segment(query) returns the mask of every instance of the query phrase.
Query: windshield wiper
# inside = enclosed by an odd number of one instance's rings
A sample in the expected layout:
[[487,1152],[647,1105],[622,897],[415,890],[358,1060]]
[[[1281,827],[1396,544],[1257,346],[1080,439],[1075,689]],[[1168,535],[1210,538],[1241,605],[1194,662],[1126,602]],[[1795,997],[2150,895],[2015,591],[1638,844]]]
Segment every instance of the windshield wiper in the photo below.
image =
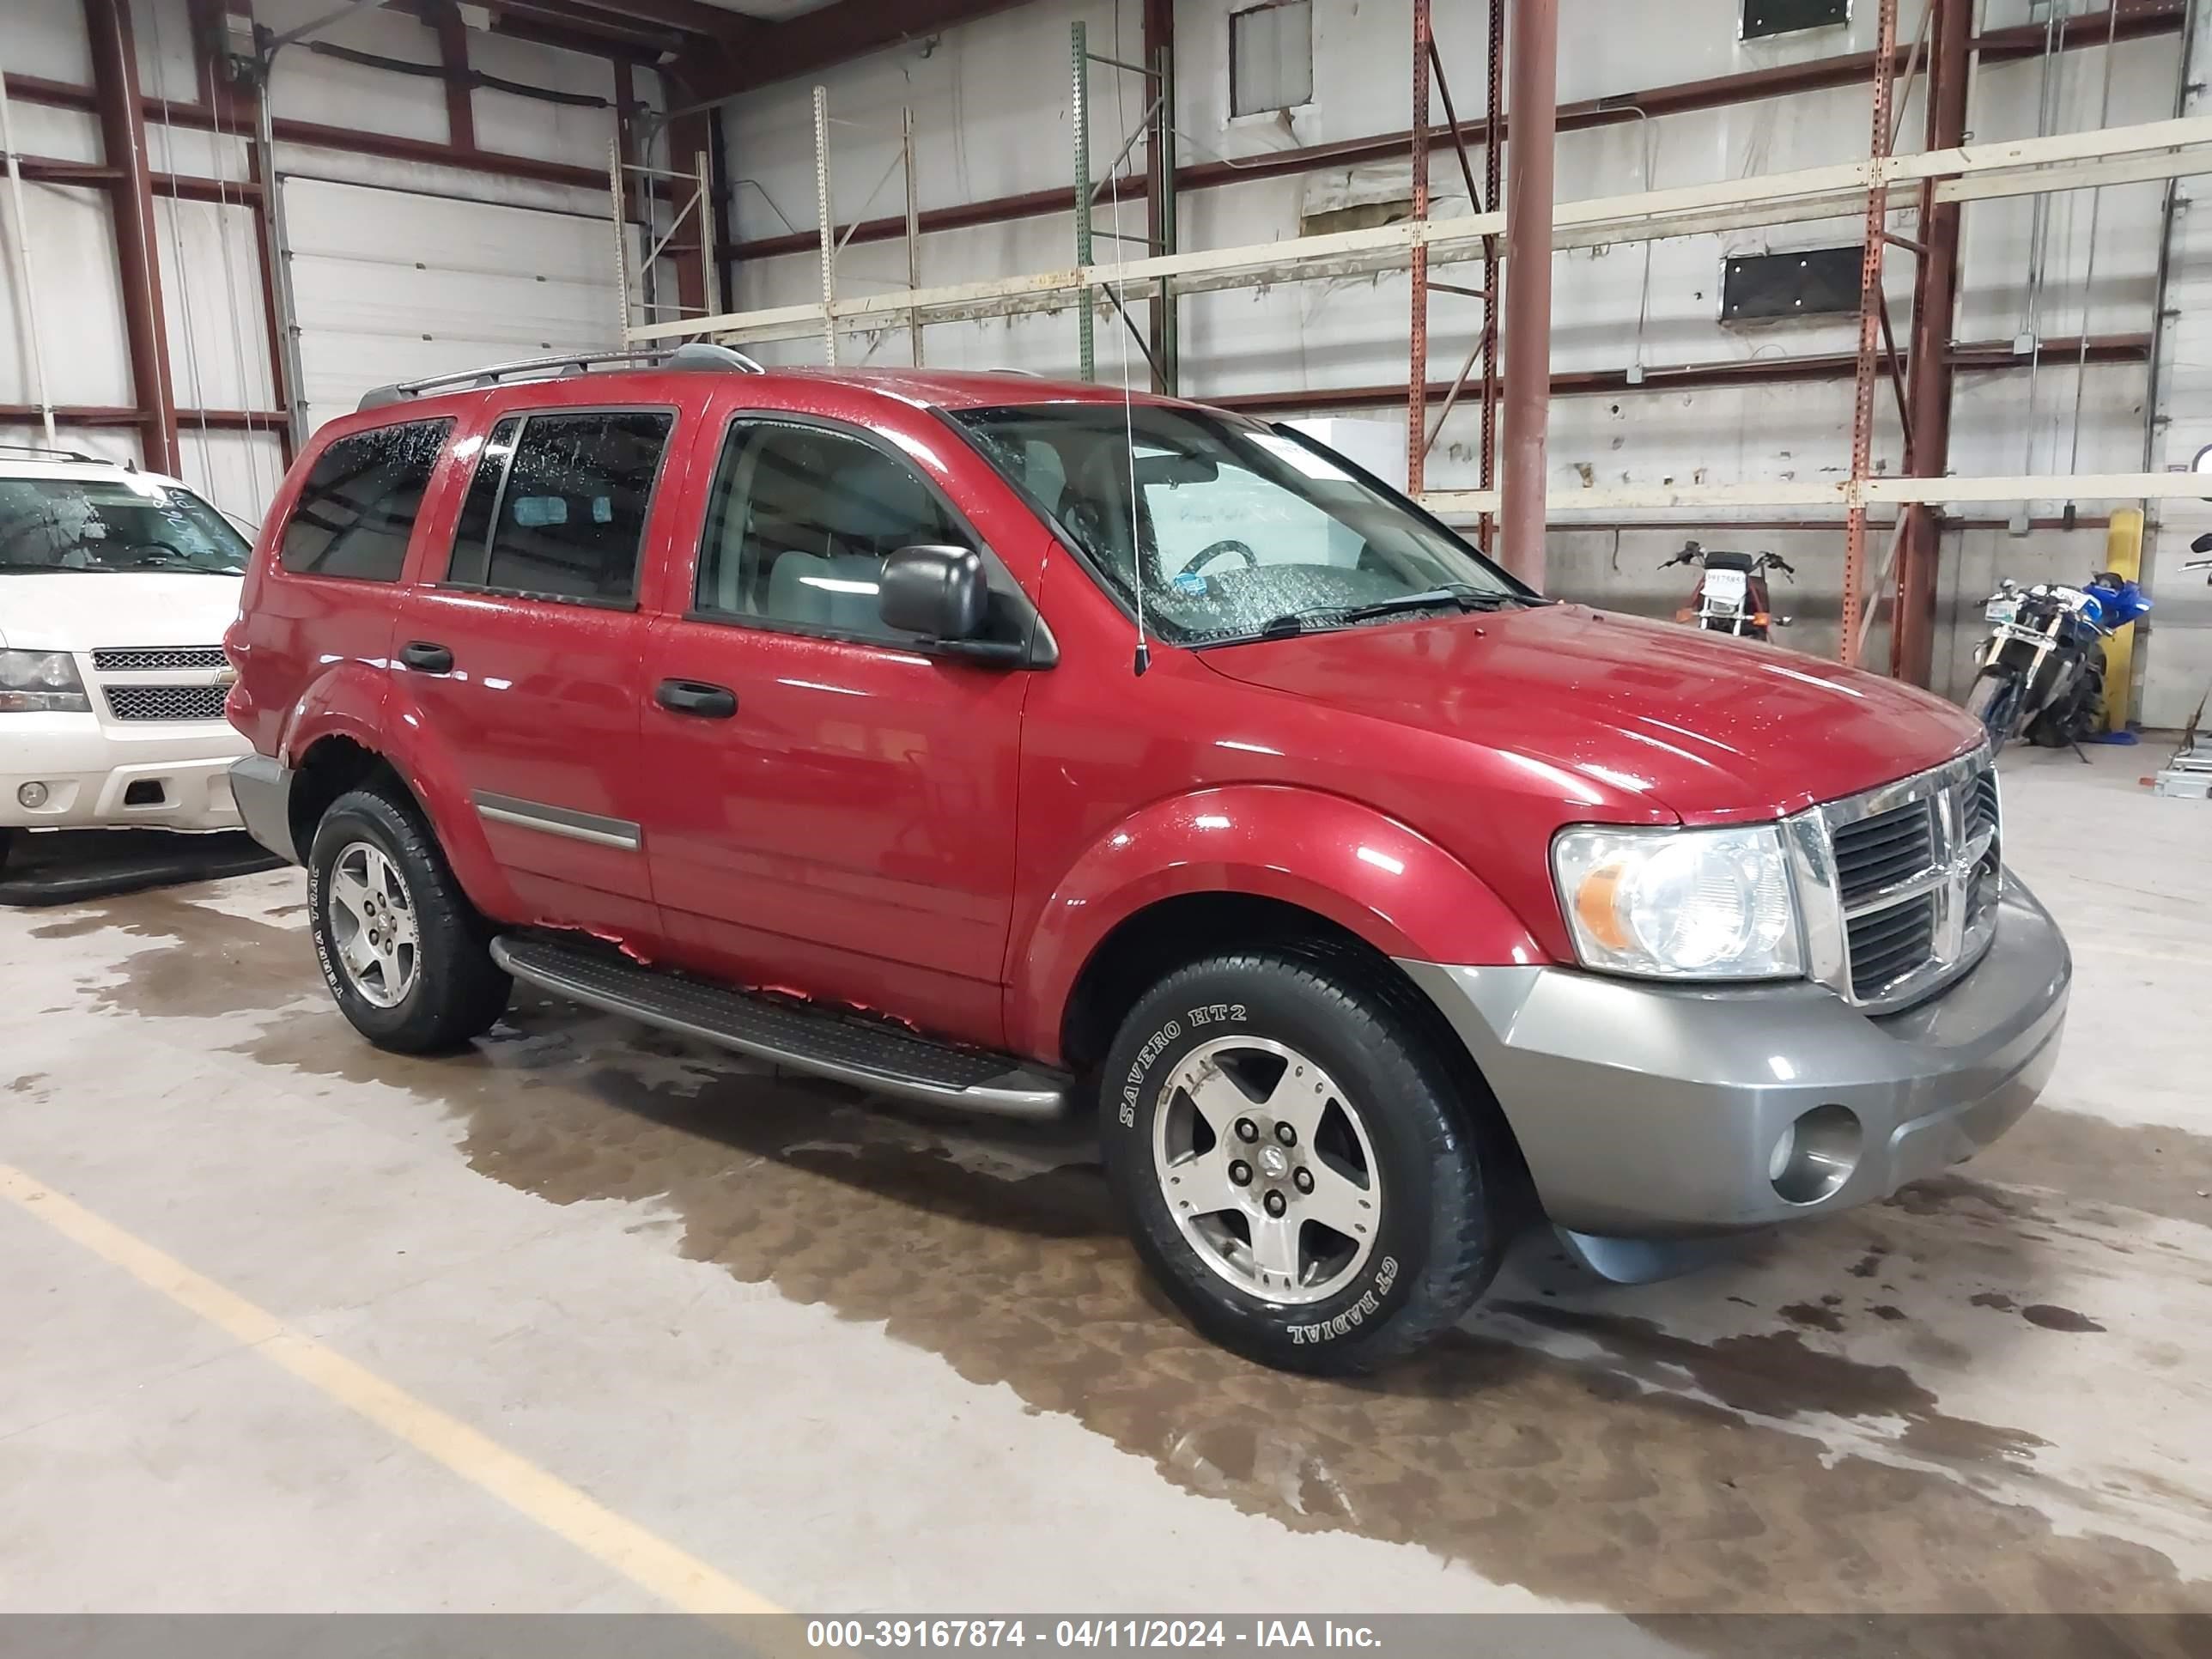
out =
[[1353,607],[1340,613],[1346,621],[1357,621],[1454,603],[1463,611],[1490,611],[1518,602],[1518,596],[1509,592],[1482,590],[1466,584],[1452,584]]
[[1522,601],[1518,594],[1480,589],[1468,584],[1453,584],[1356,605],[1326,604],[1304,607],[1274,617],[1258,631],[1258,638],[1279,637],[1303,632],[1309,618],[1328,617],[1340,623],[1354,623],[1407,612],[1455,605],[1462,612],[1495,610]]

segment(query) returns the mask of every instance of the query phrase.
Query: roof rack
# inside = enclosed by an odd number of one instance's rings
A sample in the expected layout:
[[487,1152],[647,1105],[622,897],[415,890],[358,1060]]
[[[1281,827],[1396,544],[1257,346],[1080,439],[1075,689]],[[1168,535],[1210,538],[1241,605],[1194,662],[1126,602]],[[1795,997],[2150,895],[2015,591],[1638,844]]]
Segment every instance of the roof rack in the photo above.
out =
[[119,465],[112,458],[48,446],[8,443],[0,443],[0,452],[54,458],[74,463]]
[[655,345],[524,360],[376,387],[364,394],[356,406],[360,412],[404,402],[433,391],[462,388],[482,389],[507,381],[559,378],[582,374],[601,366],[653,362],[665,368],[689,371],[733,371],[752,374],[767,372],[757,361],[728,347],[698,340],[671,348]]

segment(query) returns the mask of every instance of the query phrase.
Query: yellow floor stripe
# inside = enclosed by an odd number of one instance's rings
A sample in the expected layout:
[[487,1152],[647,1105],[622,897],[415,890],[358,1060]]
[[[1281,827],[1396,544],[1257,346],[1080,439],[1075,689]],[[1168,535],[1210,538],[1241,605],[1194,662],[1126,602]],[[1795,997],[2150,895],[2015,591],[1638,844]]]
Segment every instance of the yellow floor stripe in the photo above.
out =
[[382,1428],[672,1607],[698,1615],[781,1613],[775,1604],[596,1501],[455,1418],[426,1403],[11,1166],[0,1164],[0,1194],[50,1227],[269,1359],[334,1401]]

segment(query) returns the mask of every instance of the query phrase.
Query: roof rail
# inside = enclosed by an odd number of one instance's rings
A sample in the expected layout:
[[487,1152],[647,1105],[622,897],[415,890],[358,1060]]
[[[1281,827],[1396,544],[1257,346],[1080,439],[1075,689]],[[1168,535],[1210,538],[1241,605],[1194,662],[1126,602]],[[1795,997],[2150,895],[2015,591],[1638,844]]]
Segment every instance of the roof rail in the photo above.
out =
[[694,341],[674,346],[655,345],[522,360],[373,388],[361,398],[356,410],[362,411],[404,402],[434,391],[459,388],[483,389],[507,381],[561,378],[609,365],[655,362],[668,369],[725,371],[760,374],[767,372],[757,361],[730,348],[709,342]]
[[0,452],[55,458],[74,463],[118,465],[123,465],[110,458],[79,451],[47,446],[8,443],[0,443]]

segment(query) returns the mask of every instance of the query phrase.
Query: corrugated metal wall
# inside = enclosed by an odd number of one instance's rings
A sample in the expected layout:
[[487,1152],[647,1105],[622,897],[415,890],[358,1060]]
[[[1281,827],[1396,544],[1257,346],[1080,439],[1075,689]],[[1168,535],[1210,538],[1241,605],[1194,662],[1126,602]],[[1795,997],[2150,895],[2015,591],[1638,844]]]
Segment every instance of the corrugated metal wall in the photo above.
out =
[[[509,357],[605,345],[617,335],[613,236],[607,191],[279,142],[276,154],[291,223],[307,404],[315,422],[347,410],[369,385]],[[256,219],[242,196],[226,203],[155,198],[161,275],[175,402],[198,409],[275,410]],[[134,403],[109,199],[100,190],[33,183],[25,188],[50,395],[60,404],[121,407]],[[281,53],[272,82],[275,116],[443,144],[449,137],[443,83],[291,49]],[[562,106],[494,90],[474,91],[471,108],[482,149],[602,171],[615,125],[612,110]],[[184,474],[227,509],[255,520],[282,475],[282,447],[274,434],[210,428],[180,419]],[[9,72],[86,87],[94,78],[79,0],[6,0],[0,60]],[[201,100],[185,0],[131,0],[142,86],[148,100]],[[613,69],[606,60],[472,32],[473,66],[522,83],[613,99]],[[149,161],[154,171],[237,184],[248,177],[248,135],[165,124],[155,110],[148,118]],[[12,108],[17,145],[26,155],[95,163],[101,159],[98,121],[90,113],[16,99]],[[341,19],[317,38],[397,58],[435,63],[435,35],[410,16],[374,9]],[[10,264],[0,261],[0,403],[33,403],[26,319]],[[257,19],[278,32],[329,14],[329,0],[256,0]],[[64,430],[64,443],[136,459],[137,434],[125,427]],[[0,441],[40,441],[37,428],[0,424]],[[658,102],[657,76],[637,76],[640,94]]]
[[[900,106],[915,108],[923,209],[1072,185],[1068,24],[1083,19],[1097,51],[1137,55],[1136,0],[1041,1],[828,73],[834,128],[831,168],[838,222],[900,210],[896,174],[872,202],[863,199],[896,152]],[[1857,242],[1858,217],[1561,252],[1555,261],[1555,373],[1850,353],[1855,316],[1742,327],[1720,319],[1722,264],[1729,255]],[[1832,477],[1847,468],[1852,390],[1847,380],[1560,398],[1552,410],[1552,487]],[[1315,99],[1282,115],[1229,114],[1228,18],[1243,0],[1182,0],[1176,9],[1178,121],[1183,166],[1404,130],[1408,121],[1411,21],[1407,0],[1314,7]],[[1404,381],[1408,295],[1403,274],[1199,295],[1182,301],[1183,391],[1194,397]],[[1561,134],[1557,172],[1563,199],[1626,193],[1863,158],[1869,90],[1852,86]],[[1960,373],[1952,446],[1955,471],[2135,470],[2142,465],[2148,372],[2142,363],[2094,364],[2079,378],[2070,362],[2021,371]],[[1871,49],[1875,8],[1859,5],[1850,27],[1740,43],[1737,0],[1674,0],[1665,6],[1562,0],[1559,98],[1570,102]],[[2108,188],[2097,214],[2094,292],[2087,291],[2092,196],[2051,198],[2033,310],[2043,338],[2149,331],[2162,187],[2150,184]],[[726,116],[731,173],[755,180],[734,198],[740,240],[814,225],[809,87],[793,82],[748,96]],[[1180,204],[1184,246],[1246,245],[1294,236],[1313,212],[1410,192],[1403,161],[1191,191]],[[2086,574],[2102,549],[2101,528],[2010,535],[1978,507],[1948,539],[1937,679],[1962,686],[1981,596],[1998,573]],[[1959,339],[2008,341],[2028,324],[2034,206],[2025,198],[1971,204],[1965,211]],[[2064,51],[2052,60],[2053,131],[2101,125],[2110,58],[2110,121],[2156,120],[2172,113],[2180,52],[2169,36]],[[1554,524],[1548,563],[1554,591],[1664,614],[1681,600],[1680,573],[1656,570],[1684,528],[1577,528],[1571,514]],[[1073,255],[1070,214],[926,235],[920,262],[926,285],[1066,266]],[[1067,313],[930,327],[931,363],[1072,370],[1075,323]],[[1801,565],[1793,644],[1832,651],[1840,592],[1841,531],[1732,531],[1689,529],[1709,544],[1769,544]],[[2034,58],[1982,67],[1968,115],[1974,137],[2004,137],[2036,131],[2045,70]],[[1462,119],[1481,113],[1483,6],[1437,7],[1435,28]],[[739,308],[815,300],[819,274],[811,253],[742,264],[736,277]],[[1110,157],[1144,102],[1135,80],[1093,70],[1093,158]],[[853,245],[840,259],[841,292],[877,293],[905,281],[905,248],[895,241]],[[1475,305],[1440,294],[1431,303],[1431,374],[1448,378],[1473,340]],[[1478,416],[1455,413],[1428,465],[1431,489],[1474,486]],[[898,330],[848,343],[846,361],[906,362],[908,340]],[[1887,289],[1902,338],[1910,316],[1912,258],[1901,252],[1887,261]],[[1466,190],[1448,147],[1431,170],[1439,214],[1460,210]],[[1893,404],[1877,398],[1876,469],[1901,465]],[[2028,0],[1987,0],[1982,29],[2043,21]],[[1917,89],[1905,101],[1900,146],[1917,148],[1923,115]],[[1119,373],[1119,330],[1101,328],[1101,374]],[[811,340],[761,348],[788,361],[818,359]],[[1912,40],[1923,8],[1904,0],[1899,39]],[[1128,204],[1122,229],[1141,231],[1142,207]],[[2038,519],[2063,514],[2056,500],[2031,504]],[[2201,400],[2186,419],[2212,426]]]

